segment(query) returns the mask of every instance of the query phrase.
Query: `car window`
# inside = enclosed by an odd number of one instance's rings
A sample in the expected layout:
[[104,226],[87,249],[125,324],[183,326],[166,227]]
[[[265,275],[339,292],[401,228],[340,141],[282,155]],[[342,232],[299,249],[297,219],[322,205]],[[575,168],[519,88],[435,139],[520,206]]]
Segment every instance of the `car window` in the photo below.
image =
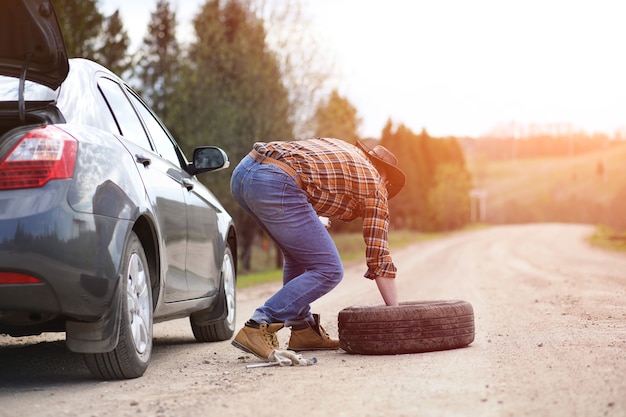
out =
[[152,147],[141,122],[129,101],[118,84],[112,80],[103,77],[98,80],[98,85],[108,103],[111,110],[114,115],[123,136],[146,149],[152,150]]
[[[58,91],[36,83],[31,81],[25,80],[24,91],[24,97],[25,101],[55,101],[58,95]],[[12,77],[0,75],[0,101],[18,101],[19,97],[19,79]]]
[[95,99],[97,100],[96,104],[98,108],[96,121],[100,123],[100,127],[107,131],[120,136],[121,132],[120,129],[113,115],[113,111],[110,105],[106,99],[102,90],[99,86],[98,89],[100,92],[100,96]]
[[178,167],[181,167],[181,161],[177,147],[174,143],[169,133],[162,125],[159,121],[140,99],[137,98],[132,91],[129,91],[130,96],[146,125],[151,138],[155,145],[157,153],[161,154],[161,157],[169,161]]

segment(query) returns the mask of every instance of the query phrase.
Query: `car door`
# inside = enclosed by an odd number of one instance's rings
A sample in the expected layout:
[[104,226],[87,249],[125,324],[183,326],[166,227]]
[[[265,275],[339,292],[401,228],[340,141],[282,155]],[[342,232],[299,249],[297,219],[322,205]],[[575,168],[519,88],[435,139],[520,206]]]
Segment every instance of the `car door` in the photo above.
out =
[[189,230],[188,232],[186,272],[188,288],[194,297],[202,297],[215,294],[219,287],[220,272],[223,259],[223,247],[217,244],[219,236],[217,210],[210,202],[203,185],[195,178],[189,178],[188,184],[193,186],[186,195]]
[[130,91],[131,99],[140,113],[158,153],[172,163],[168,175],[181,185],[185,202],[186,222],[186,232],[187,236],[184,261],[188,295],[187,298],[191,299],[209,296],[215,293],[219,285],[219,276],[223,254],[218,252],[222,249],[216,243],[219,236],[217,210],[210,202],[207,195],[208,191],[197,179],[182,168],[188,164],[180,149],[167,130],[138,97]]
[[186,189],[183,184],[180,165],[176,160],[172,162],[172,155],[165,152],[161,154],[157,153],[148,137],[145,128],[120,84],[106,77],[101,77],[98,81],[98,86],[105,97],[115,117],[122,136],[131,142],[128,146],[137,145],[131,152],[136,156],[138,164],[143,164],[139,169],[155,212],[160,231],[161,261],[165,302],[186,301],[189,297],[186,275],[187,215],[185,200]]

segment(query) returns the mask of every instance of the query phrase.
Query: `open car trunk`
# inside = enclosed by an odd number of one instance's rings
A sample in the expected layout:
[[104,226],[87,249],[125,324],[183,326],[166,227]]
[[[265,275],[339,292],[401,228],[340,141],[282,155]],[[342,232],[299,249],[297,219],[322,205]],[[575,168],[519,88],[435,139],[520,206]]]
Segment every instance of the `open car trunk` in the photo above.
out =
[[[1,138],[8,132],[18,127],[33,126],[38,126],[48,124],[52,124],[65,123],[65,120],[58,108],[52,102],[37,101],[25,103],[25,112],[21,116],[18,107],[18,102],[0,102],[0,137]],[[3,141],[0,139],[0,145]]]

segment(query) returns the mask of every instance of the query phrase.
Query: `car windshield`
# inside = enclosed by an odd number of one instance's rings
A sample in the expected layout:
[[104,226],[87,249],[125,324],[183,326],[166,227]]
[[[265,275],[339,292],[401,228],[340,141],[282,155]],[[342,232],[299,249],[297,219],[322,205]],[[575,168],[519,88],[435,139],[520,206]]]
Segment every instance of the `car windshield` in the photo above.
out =
[[[24,97],[25,101],[55,101],[58,95],[58,92],[40,84],[26,80],[25,82]],[[0,76],[0,101],[19,101],[19,79],[14,77],[4,76]]]

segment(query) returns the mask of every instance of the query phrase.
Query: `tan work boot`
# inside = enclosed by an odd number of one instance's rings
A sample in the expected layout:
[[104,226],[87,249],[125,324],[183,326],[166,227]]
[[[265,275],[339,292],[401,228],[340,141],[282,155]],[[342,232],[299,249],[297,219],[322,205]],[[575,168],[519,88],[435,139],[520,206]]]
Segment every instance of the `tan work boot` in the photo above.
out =
[[313,314],[316,325],[312,326],[308,323],[306,328],[300,329],[292,329],[288,347],[289,350],[299,351],[310,350],[329,350],[338,349],[340,344],[340,340],[332,339],[320,324],[320,319],[318,314]]
[[267,360],[272,351],[279,348],[279,344],[276,332],[284,326],[283,323],[274,323],[272,324],[260,324],[258,329],[253,327],[245,326],[239,331],[235,338],[231,343],[236,347],[246,352],[253,354],[262,359]]

